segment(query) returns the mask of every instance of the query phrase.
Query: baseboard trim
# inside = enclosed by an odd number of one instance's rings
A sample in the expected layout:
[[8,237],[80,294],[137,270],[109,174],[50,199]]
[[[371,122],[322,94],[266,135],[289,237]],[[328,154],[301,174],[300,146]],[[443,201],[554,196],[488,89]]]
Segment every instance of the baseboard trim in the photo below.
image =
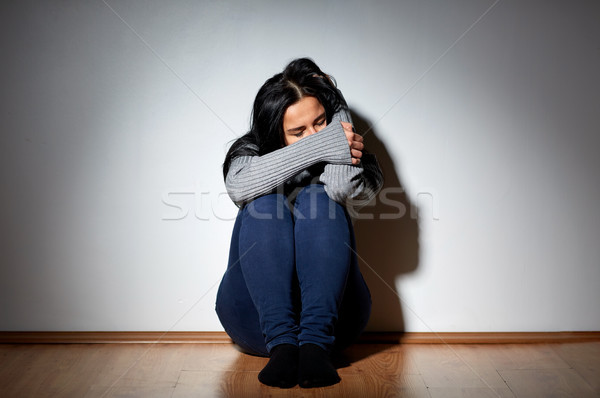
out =
[[129,331],[125,332],[86,332],[78,331],[74,332],[68,331],[66,332],[0,332],[0,343],[22,343],[45,344],[59,343],[63,344],[74,343],[214,343],[233,343],[225,332],[133,332]]
[[[600,330],[590,332],[467,332],[433,333],[409,332],[405,333],[395,332],[367,332],[362,335],[358,343],[405,344],[480,344],[563,343],[593,341],[600,341]],[[232,344],[231,340],[225,332],[83,332],[79,331],[71,332],[0,332],[0,343],[7,344],[78,344],[101,343],[191,343]]]
[[360,341],[366,343],[391,343],[414,344],[522,344],[545,343],[559,343],[593,341],[600,341],[600,332],[593,331],[591,332],[443,332],[439,333],[429,332],[412,332],[402,333],[394,332],[388,333],[384,332],[366,333],[361,337]]

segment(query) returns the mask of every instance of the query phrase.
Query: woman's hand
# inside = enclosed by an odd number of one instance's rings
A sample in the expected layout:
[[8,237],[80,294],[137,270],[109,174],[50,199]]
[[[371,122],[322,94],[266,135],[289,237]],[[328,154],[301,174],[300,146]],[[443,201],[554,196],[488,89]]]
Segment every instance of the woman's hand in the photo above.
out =
[[362,151],[364,148],[363,137],[358,134],[354,132],[354,129],[351,123],[345,122],[339,122],[341,123],[347,138],[349,145],[351,153],[352,159],[352,164],[356,165],[360,163],[360,159],[362,156]]

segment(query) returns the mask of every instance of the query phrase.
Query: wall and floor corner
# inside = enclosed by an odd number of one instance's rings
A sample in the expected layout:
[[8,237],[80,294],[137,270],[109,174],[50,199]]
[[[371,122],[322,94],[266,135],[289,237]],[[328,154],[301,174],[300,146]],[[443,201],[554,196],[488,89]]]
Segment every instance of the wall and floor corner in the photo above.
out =
[[591,1],[568,4],[556,1],[332,2],[283,6],[270,2],[104,2],[26,1],[0,4],[0,47],[2,51],[0,206],[2,237],[0,255],[0,331],[221,331],[214,309],[216,288],[226,266],[229,238],[236,209],[226,196],[220,168],[228,144],[247,129],[252,101],[261,83],[295,57],[310,56],[339,83],[370,146],[380,159],[387,179],[385,193],[362,212],[374,218],[356,220],[361,266],[373,292],[374,311],[369,330],[423,332],[600,331],[600,265],[599,158],[600,60],[600,4]]

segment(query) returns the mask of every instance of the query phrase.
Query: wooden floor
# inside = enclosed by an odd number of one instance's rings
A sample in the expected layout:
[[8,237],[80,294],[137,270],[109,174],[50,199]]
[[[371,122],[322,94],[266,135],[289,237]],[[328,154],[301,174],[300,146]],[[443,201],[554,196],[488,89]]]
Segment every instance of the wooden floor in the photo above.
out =
[[498,344],[476,345],[410,344],[399,345],[379,344],[360,344],[352,347],[335,360],[342,382],[327,388],[285,390],[263,386],[257,381],[257,375],[268,359],[241,354],[230,344],[96,344],[0,345],[0,397],[262,397],[441,397],[600,397],[600,341],[562,344]]

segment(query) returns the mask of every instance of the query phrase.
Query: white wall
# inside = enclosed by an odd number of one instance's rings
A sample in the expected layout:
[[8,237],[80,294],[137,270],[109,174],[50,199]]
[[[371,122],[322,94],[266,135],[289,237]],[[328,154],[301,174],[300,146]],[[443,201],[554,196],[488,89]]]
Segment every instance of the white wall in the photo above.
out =
[[[527,1],[477,1],[338,2],[328,5],[314,1],[283,7],[276,1],[109,2],[3,2],[0,7],[1,78],[0,216],[2,221],[0,260],[0,330],[222,330],[214,311],[216,288],[226,266],[229,236],[236,209],[225,196],[220,167],[229,142],[247,130],[251,103],[260,85],[294,57],[309,56],[334,77],[364,126],[375,124],[367,136],[385,168],[389,189],[402,184],[406,194],[389,194],[418,209],[420,215],[381,221],[381,199],[376,220],[356,222],[364,272],[376,300],[371,330],[446,331],[531,331],[600,330],[600,213],[596,207],[600,192],[598,144],[600,129],[600,7],[597,2]],[[371,271],[372,267],[402,298],[403,302]]]

